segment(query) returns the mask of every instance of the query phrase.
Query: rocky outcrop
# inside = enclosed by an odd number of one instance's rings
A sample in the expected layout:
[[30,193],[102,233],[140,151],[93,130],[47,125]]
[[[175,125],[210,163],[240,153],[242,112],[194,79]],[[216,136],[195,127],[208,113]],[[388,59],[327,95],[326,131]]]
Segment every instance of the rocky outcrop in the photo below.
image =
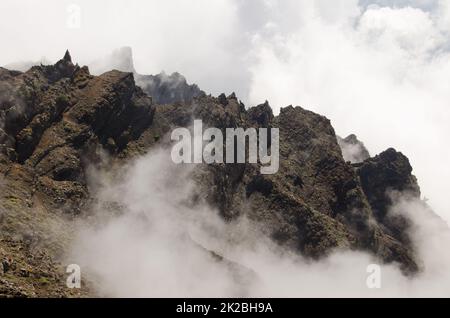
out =
[[370,158],[359,164],[355,164],[356,169],[361,181],[361,184],[376,219],[384,228],[387,233],[406,243],[409,242],[407,235],[405,235],[410,224],[407,218],[398,215],[396,216],[388,214],[390,208],[395,202],[399,194],[405,195],[413,199],[420,200],[420,189],[418,185],[417,180],[412,173],[412,168],[407,157],[391,148],[372,158]]
[[[87,177],[89,168],[103,162],[104,154],[108,155],[107,165],[121,164],[167,141],[167,135],[174,127],[189,127],[195,119],[202,119],[205,127],[230,128],[237,127],[280,128],[280,169],[275,175],[262,175],[257,164],[226,164],[198,165],[194,172],[195,189],[192,203],[205,202],[218,209],[225,220],[232,220],[244,214],[281,247],[315,259],[322,257],[337,248],[363,250],[378,256],[383,261],[400,263],[405,272],[412,273],[418,269],[414,251],[409,242],[403,221],[392,222],[387,212],[391,202],[388,193],[394,191],[409,192],[416,197],[421,194],[407,158],[391,149],[375,157],[353,165],[344,158],[333,127],[327,118],[299,107],[287,106],[275,117],[268,102],[246,109],[234,94],[215,97],[184,90],[188,84],[177,75],[173,78],[181,84],[180,95],[161,88],[169,83],[160,79],[157,85],[160,99],[157,105],[136,83],[136,74],[114,70],[93,77],[87,67],[73,65],[69,52],[55,65],[34,67],[24,73],[0,69],[0,172],[3,177],[0,198],[0,221],[2,257],[11,257],[20,260],[20,267],[33,270],[33,274],[20,276],[20,284],[28,287],[28,295],[59,294],[70,297],[66,290],[60,292],[56,260],[70,240],[74,220],[84,217],[93,197]],[[54,279],[50,284],[31,288],[28,283],[42,278],[23,253],[52,255],[51,261],[43,261]],[[14,250],[15,243],[25,247],[21,250]],[[347,143],[356,142],[356,138],[347,138]],[[23,273],[20,268],[13,275]]]

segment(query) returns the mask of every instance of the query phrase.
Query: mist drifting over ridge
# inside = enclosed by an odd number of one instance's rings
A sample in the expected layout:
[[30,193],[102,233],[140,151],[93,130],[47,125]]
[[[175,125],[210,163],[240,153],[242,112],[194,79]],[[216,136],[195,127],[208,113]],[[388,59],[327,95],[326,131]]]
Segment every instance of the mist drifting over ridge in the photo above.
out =
[[[92,280],[95,292],[104,297],[446,297],[450,294],[450,258],[446,249],[450,235],[445,223],[450,220],[446,194],[450,190],[450,152],[447,145],[450,94],[446,86],[450,75],[449,32],[450,6],[446,1],[76,1],[82,23],[76,28],[66,26],[72,2],[48,1],[34,11],[18,10],[30,1],[1,1],[0,12],[16,13],[14,17],[28,22],[13,27],[12,14],[6,14],[0,27],[9,45],[0,53],[0,65],[16,66],[17,61],[57,61],[67,47],[74,57],[74,64],[89,65],[90,70],[78,69],[68,59],[61,64],[73,73],[69,90],[81,90],[69,98],[49,96],[65,109],[60,123],[57,115],[42,132],[30,154],[17,152],[24,166],[31,164],[31,169],[11,165],[0,174],[0,188],[12,208],[30,209],[41,218],[43,213],[32,192],[21,200],[10,195],[11,189],[28,193],[17,180],[40,180],[34,187],[52,206],[54,193],[66,195],[69,202],[90,196],[92,206],[84,206],[76,211],[84,216],[74,225],[75,241],[65,250],[64,262],[80,264]],[[167,138],[167,127],[173,124],[185,126],[199,115],[226,124],[243,118],[253,125],[286,124],[296,148],[285,150],[284,179],[251,177],[251,168],[220,168],[208,172],[217,177],[212,181],[192,166],[175,166],[169,160],[168,149],[154,145]],[[415,193],[388,191],[391,200],[386,215],[367,215],[368,202],[344,205],[360,196],[366,197],[352,177],[371,155],[383,153],[407,178],[412,177],[408,157],[421,187],[421,197]],[[98,92],[111,91],[115,103],[114,87],[120,87],[132,115],[86,124],[96,132],[86,137],[76,129],[90,103],[104,112]],[[157,74],[163,85],[152,86],[155,91],[186,85],[192,114],[161,96],[153,105],[139,74]],[[382,263],[382,289],[367,289],[367,265]],[[287,202],[285,212],[253,211],[270,197]],[[38,151],[60,138],[70,140],[47,158]],[[212,189],[223,187],[242,191],[198,194],[198,178]],[[87,139],[99,149],[78,150],[78,142],[71,142],[72,133]],[[350,140],[337,147],[333,127],[341,137],[354,132],[365,145]],[[312,181],[313,174],[337,168],[336,179],[325,174]],[[27,143],[27,126],[17,135],[17,144]],[[93,162],[106,162],[104,167],[83,170]],[[377,169],[385,163],[376,156],[371,164]],[[343,176],[348,177],[346,183],[325,184]],[[379,243],[380,248],[366,249],[365,241]],[[325,117],[286,105],[301,105]],[[352,217],[367,237],[352,228]],[[3,144],[4,117],[0,118],[0,136]],[[1,70],[6,82],[16,74]],[[337,196],[325,201],[331,187]],[[37,69],[44,74],[55,71],[42,67]],[[67,88],[63,83],[54,90],[59,93]],[[273,236],[270,225],[281,227]],[[309,220],[295,219],[302,212]],[[304,172],[292,163],[303,163]],[[111,52],[125,45],[128,47],[110,55]],[[111,69],[134,73],[134,77]],[[114,129],[97,129],[96,124]],[[0,207],[0,221],[6,213]],[[412,276],[404,267],[414,268]],[[292,246],[309,255],[302,256]],[[327,252],[317,253],[317,245]]]
[[[311,260],[281,248],[265,236],[258,225],[244,216],[230,223],[225,221],[214,208],[204,203],[190,204],[195,186],[192,176],[193,167],[180,167],[166,160],[169,150],[162,148],[153,151],[125,167],[113,179],[108,171],[93,173],[91,182],[98,186],[99,209],[100,217],[91,225],[82,224],[81,229],[70,253],[69,260],[78,262],[94,278],[100,295],[112,297],[333,297],[446,297],[450,292],[450,277],[447,269],[450,263],[445,247],[450,241],[450,230],[420,201],[411,199],[407,194],[397,195],[390,210],[393,215],[406,213],[413,221],[411,232],[413,242],[423,263],[421,272],[413,277],[404,276],[397,264],[382,265],[382,285],[380,289],[369,289],[366,284],[368,264],[378,263],[377,259],[367,253],[337,249],[321,260]],[[106,202],[113,202],[123,208],[123,213],[116,217],[101,212],[101,206]],[[218,255],[234,263],[236,267],[226,264],[213,255]]]

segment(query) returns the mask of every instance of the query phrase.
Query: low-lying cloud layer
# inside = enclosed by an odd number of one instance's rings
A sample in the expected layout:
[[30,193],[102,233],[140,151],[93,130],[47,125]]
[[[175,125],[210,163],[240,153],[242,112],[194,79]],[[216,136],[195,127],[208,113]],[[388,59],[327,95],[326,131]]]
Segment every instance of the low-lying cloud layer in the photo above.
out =
[[[328,297],[408,297],[427,296],[444,297],[450,294],[449,258],[445,248],[450,241],[450,234],[440,219],[430,214],[421,202],[409,201],[406,196],[398,197],[391,213],[407,213],[414,220],[413,237],[425,270],[413,278],[404,277],[396,265],[385,265],[381,267],[381,289],[369,289],[366,284],[368,265],[376,263],[374,258],[366,254],[347,251],[337,251],[330,256],[318,262],[314,262],[276,246],[260,233],[257,226],[245,218],[226,224],[213,208],[200,204],[193,205],[191,201],[193,186],[191,175],[193,168],[185,165],[176,166],[168,159],[170,155],[168,150],[158,149],[117,172],[116,177],[102,170],[92,175],[91,183],[99,201],[89,226],[83,225],[69,258],[69,262],[81,265],[82,271],[95,281],[96,290],[102,295],[120,297],[160,297],[164,296],[179,297],[311,297],[315,296]],[[224,257],[226,261],[221,261],[210,250]],[[117,207],[117,215],[111,215],[111,207]]]

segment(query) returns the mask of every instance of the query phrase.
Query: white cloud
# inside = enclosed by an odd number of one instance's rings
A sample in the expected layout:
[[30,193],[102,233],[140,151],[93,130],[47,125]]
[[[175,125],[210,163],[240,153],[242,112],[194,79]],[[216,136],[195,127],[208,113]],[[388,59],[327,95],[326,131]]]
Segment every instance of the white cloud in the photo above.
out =
[[380,6],[401,7],[415,7],[427,10],[431,10],[435,8],[440,0],[360,0],[360,4],[363,6],[368,6],[373,5],[375,4]]

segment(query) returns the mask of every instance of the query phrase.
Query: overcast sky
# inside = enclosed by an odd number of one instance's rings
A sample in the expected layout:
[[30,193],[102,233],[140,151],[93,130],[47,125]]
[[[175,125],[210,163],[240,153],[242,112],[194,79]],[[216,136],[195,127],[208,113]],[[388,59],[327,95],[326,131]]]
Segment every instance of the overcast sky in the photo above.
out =
[[447,143],[450,133],[449,89],[450,69],[450,1],[444,0],[332,0],[201,0],[129,1],[1,0],[0,5],[0,34],[2,45],[0,52],[0,65],[21,61],[39,60],[43,57],[55,62],[69,48],[73,59],[81,64],[86,64],[108,54],[115,48],[129,46],[133,47],[136,70],[143,74],[178,71],[205,90],[214,94],[235,92],[248,106],[269,100],[276,114],[282,107],[293,103],[330,117],[338,134],[356,133],[367,145],[373,155],[394,146],[410,158],[424,194],[438,213],[450,221],[447,196],[450,191],[450,150]]

